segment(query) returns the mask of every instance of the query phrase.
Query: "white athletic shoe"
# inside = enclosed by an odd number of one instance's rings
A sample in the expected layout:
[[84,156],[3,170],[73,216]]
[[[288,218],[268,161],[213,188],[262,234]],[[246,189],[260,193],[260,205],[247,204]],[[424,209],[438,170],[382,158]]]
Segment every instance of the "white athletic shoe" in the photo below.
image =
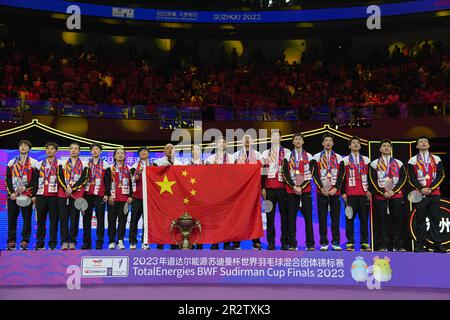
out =
[[320,250],[321,251],[328,251],[329,246],[327,245],[321,245]]
[[132,250],[136,250],[136,244],[130,244],[130,245],[129,249]]
[[108,247],[108,249],[113,250],[116,248],[115,243],[110,243]]
[[145,250],[149,250],[150,248],[151,247],[147,244],[142,244],[141,249]]
[[123,240],[119,240],[117,246],[117,248],[120,250],[124,250],[125,248],[125,244],[124,246]]

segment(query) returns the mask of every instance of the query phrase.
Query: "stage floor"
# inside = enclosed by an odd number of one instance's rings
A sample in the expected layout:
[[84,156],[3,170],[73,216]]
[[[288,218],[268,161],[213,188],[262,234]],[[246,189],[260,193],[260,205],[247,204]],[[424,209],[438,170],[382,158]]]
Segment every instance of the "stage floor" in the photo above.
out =
[[90,300],[94,299],[99,300],[204,300],[399,300],[450,300],[450,289],[440,289],[383,287],[378,290],[370,290],[363,286],[342,286],[276,285],[254,286],[232,285],[184,285],[180,286],[170,285],[111,285],[105,286],[92,285],[83,287],[79,290],[69,290],[64,286],[0,287],[0,300],[33,300],[37,298],[43,300]]

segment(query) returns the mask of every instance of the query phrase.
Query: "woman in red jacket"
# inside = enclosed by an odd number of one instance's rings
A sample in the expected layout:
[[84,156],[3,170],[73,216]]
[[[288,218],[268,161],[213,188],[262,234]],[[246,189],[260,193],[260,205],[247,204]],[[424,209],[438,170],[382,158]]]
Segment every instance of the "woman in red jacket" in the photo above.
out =
[[[124,149],[120,148],[114,151],[114,155],[115,163],[107,170],[111,170],[111,194],[108,200],[108,223],[109,249],[115,249],[116,245],[116,235],[117,237],[117,249],[125,249],[124,243],[124,239],[128,212],[124,213],[124,209],[125,203],[131,204],[132,200],[132,192],[131,185],[132,185],[130,169],[125,163],[125,157],[126,157]],[[118,226],[116,226],[118,220]]]

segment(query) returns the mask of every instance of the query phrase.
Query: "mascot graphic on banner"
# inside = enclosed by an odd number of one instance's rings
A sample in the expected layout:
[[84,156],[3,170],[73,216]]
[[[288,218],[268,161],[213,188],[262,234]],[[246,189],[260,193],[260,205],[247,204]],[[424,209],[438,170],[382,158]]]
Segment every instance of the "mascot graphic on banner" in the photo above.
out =
[[373,258],[373,265],[368,266],[363,257],[357,256],[353,262],[351,268],[351,275],[353,279],[357,282],[365,282],[369,290],[370,289],[381,289],[381,282],[387,282],[391,280],[392,276],[392,270],[390,264],[390,259],[386,256],[382,259],[377,256]]

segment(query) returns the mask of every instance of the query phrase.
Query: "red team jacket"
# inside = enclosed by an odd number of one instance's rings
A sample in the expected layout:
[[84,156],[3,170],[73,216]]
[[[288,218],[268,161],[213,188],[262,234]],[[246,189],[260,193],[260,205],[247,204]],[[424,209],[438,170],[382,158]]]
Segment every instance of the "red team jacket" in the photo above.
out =
[[[305,179],[303,183],[299,186],[302,188],[302,193],[307,193],[311,192],[311,186],[310,181],[312,180],[315,169],[315,161],[310,153],[304,152],[303,155],[304,155],[299,162],[298,168],[297,169],[300,174],[304,175]],[[285,182],[285,189],[288,194],[295,194],[293,189],[296,185],[295,180],[295,173],[296,169],[295,161],[293,156],[291,156],[289,160],[285,159],[283,166],[283,170]],[[291,151],[291,155],[293,155],[295,151],[295,149]]]
[[362,155],[361,172],[357,170],[351,168],[350,156],[345,156],[343,160],[345,167],[345,176],[343,184],[343,188],[342,193],[348,196],[361,196],[366,195],[369,188],[369,184],[368,180],[369,170],[370,161],[368,157]]
[[370,181],[375,200],[387,200],[383,195],[385,191],[384,186],[386,178],[388,177],[392,178],[394,186],[393,190],[394,194],[390,199],[399,199],[403,198],[403,193],[402,189],[405,184],[407,179],[407,175],[405,167],[401,161],[397,159],[388,160],[391,161],[395,161],[397,169],[393,173],[392,169],[389,175],[389,168],[383,171],[379,166],[380,160],[379,158],[371,162],[369,172]]
[[89,168],[88,178],[85,185],[85,195],[94,196],[98,196],[102,197],[105,195],[110,196],[111,179],[109,165],[106,161],[100,159],[98,163],[95,165],[90,161],[87,162],[88,170]]
[[440,185],[444,179],[445,175],[443,165],[441,159],[437,156],[430,153],[429,165],[428,166],[428,172],[425,165],[419,163],[417,155],[408,160],[408,173],[410,184],[415,188],[419,190],[425,187],[433,189],[431,195],[440,196],[441,194],[440,189]]
[[[88,170],[87,163],[82,161],[80,158],[76,162],[81,161],[81,166],[82,170],[80,173],[74,174],[73,171],[69,172],[66,171],[66,164],[69,159],[65,160],[66,161],[59,162],[58,171],[58,178],[59,184],[58,197],[63,198],[67,198],[65,191],[70,184],[73,191],[72,196],[75,200],[83,196],[85,191],[84,186],[88,178]],[[70,175],[70,178],[66,177],[66,175]]]
[[19,157],[16,158],[9,161],[6,170],[5,181],[7,189],[8,196],[17,191],[20,184],[26,187],[26,190],[21,195],[32,196],[35,181],[37,161],[34,159],[28,156],[23,166],[18,163]]

